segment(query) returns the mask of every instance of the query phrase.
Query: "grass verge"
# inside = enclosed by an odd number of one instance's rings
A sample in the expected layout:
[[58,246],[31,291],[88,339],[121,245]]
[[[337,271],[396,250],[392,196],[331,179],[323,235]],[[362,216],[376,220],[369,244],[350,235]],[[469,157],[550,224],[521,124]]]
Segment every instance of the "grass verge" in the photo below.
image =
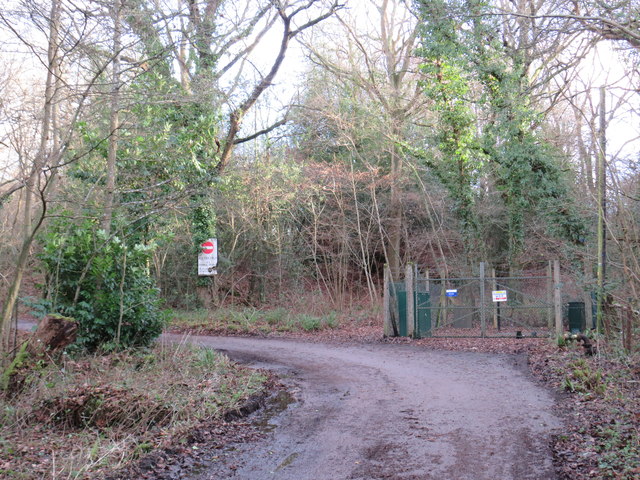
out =
[[35,366],[22,372],[20,392],[0,398],[0,478],[15,479],[74,479],[95,478],[108,471],[122,467],[152,451],[186,443],[189,436],[199,425],[220,419],[227,413],[236,409],[264,388],[267,377],[259,372],[241,367],[229,361],[227,357],[211,350],[183,344],[179,345],[158,345],[154,349],[72,359],[67,358],[57,365]]
[[277,308],[261,310],[249,307],[242,308],[232,307],[225,307],[215,310],[176,311],[170,326],[175,329],[196,332],[202,332],[232,334],[263,335],[278,332],[282,333],[295,332],[311,332],[338,328],[340,324],[337,312],[332,311],[322,315],[313,315],[306,313],[296,313],[284,308]]

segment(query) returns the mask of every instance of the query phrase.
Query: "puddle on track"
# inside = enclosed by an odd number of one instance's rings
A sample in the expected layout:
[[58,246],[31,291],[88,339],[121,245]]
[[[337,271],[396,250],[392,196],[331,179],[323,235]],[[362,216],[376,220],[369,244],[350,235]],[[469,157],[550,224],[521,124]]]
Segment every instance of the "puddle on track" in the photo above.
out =
[[[265,406],[245,419],[247,421],[263,435],[267,435],[277,428],[279,424],[277,419],[279,415],[286,411],[289,407],[297,402],[293,395],[288,391],[284,389],[278,389],[275,394],[269,397],[265,402]],[[225,459],[235,453],[240,449],[238,443],[233,443],[219,450],[211,451],[205,458],[201,458],[196,465],[187,472],[182,473],[181,479],[200,480],[215,478],[211,476]],[[277,469],[285,468],[294,461],[298,454],[294,453],[285,459]]]
[[278,423],[273,421],[278,415],[288,409],[290,405],[294,404],[296,401],[294,397],[287,390],[279,390],[276,394],[268,399],[265,407],[259,412],[257,412],[258,420],[254,423],[262,432],[267,433],[273,431],[278,425]]

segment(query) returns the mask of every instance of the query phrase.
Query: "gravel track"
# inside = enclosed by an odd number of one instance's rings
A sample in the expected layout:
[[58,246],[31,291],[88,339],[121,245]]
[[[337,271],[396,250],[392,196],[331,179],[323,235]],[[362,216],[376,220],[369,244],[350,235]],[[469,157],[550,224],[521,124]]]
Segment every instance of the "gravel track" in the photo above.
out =
[[552,432],[561,426],[561,420],[553,413],[554,397],[530,377],[524,356],[435,351],[408,345],[371,344],[367,345],[344,345],[309,343],[287,340],[229,337],[195,337],[190,338],[191,342],[223,351],[233,359],[254,367],[271,369],[283,378],[296,401],[270,420],[270,431],[260,441],[236,445],[212,458],[207,468],[192,476],[191,480],[224,479],[332,480],[349,479],[526,480],[555,479],[550,442]]

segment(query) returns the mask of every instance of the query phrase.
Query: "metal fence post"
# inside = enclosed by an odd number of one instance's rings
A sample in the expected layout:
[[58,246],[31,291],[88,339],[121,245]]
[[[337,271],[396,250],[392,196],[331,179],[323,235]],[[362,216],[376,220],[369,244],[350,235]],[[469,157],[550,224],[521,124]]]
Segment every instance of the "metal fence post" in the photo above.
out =
[[420,280],[420,274],[417,263],[413,263],[414,288],[414,297],[415,299],[414,304],[415,308],[414,315],[414,326],[413,335],[415,338],[416,334],[420,339],[420,333],[418,324],[419,314],[418,292],[420,292],[420,288],[419,284]]
[[[591,293],[591,289],[584,289],[583,294],[583,298],[585,305],[585,313],[586,325],[588,329],[595,328],[594,322],[593,311],[593,301]],[[590,262],[584,261],[584,274],[587,281],[591,285],[592,275]]]
[[[493,328],[498,331],[498,309],[497,307],[498,303],[494,302],[491,308],[492,312],[493,320]],[[492,291],[496,291],[498,289],[497,284],[497,276],[496,269],[492,268],[491,272],[492,280]]]
[[480,262],[480,308],[481,330],[481,336],[484,337],[486,336],[486,327],[485,297],[485,262]]

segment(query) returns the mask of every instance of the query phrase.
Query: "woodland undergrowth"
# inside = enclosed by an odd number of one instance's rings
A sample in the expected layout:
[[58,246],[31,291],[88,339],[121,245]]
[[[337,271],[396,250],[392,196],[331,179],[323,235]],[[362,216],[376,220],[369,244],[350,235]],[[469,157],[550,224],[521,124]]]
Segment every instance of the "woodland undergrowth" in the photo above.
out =
[[195,347],[184,343],[177,345],[160,344],[150,349],[63,359],[53,365],[22,365],[17,373],[19,379],[0,400],[0,477],[10,479],[68,479],[99,478],[107,472],[129,465],[149,452],[167,448],[187,448],[194,430],[209,423],[223,422],[223,418],[263,390],[267,376],[261,372],[240,367],[213,350]]

